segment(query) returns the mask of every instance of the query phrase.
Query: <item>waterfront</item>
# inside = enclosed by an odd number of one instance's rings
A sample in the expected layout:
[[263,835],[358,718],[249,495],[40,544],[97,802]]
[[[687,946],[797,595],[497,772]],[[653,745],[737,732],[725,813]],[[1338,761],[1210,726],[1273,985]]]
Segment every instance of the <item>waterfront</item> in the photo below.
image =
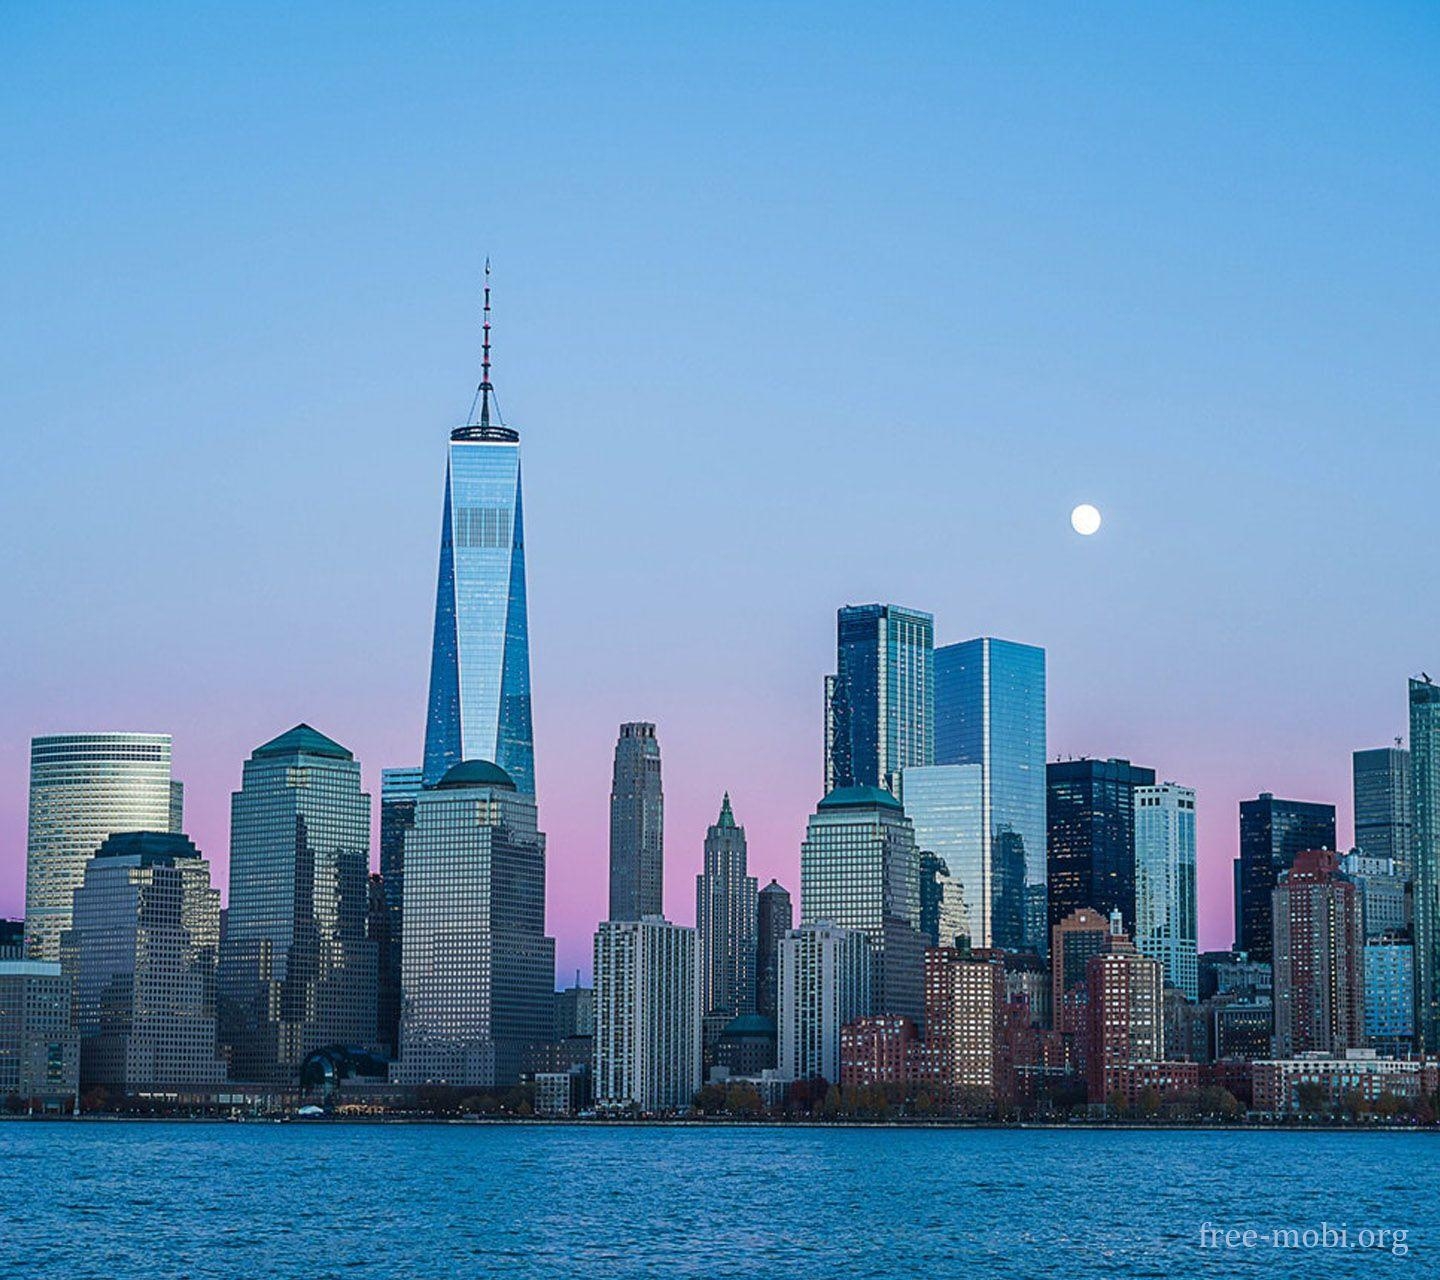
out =
[[[636,1276],[1042,1277],[1361,1276],[1387,1269],[1433,1275],[1440,1168],[1434,1136],[1415,1133],[1180,1132],[764,1127],[633,1127],[455,1124],[372,1125],[80,1122],[0,1124],[0,1197],[5,1223],[0,1255],[7,1273],[88,1278],[359,1276],[471,1277]],[[1347,1228],[1350,1247],[1276,1247],[1269,1232],[1320,1230],[1323,1223]],[[1201,1242],[1204,1225],[1260,1233],[1252,1245]],[[1359,1246],[1361,1230],[1390,1232],[1387,1246]]]

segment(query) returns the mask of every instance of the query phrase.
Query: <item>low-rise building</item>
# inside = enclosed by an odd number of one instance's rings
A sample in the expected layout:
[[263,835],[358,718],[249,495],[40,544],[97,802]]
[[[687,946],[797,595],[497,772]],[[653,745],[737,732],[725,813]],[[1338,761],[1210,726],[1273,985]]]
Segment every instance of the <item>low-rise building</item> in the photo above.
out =
[[73,1108],[79,1088],[79,1040],[72,1026],[70,979],[62,974],[60,962],[9,958],[0,960],[0,1106],[13,1099],[12,1105],[60,1111]]
[[1410,1105],[1419,1100],[1428,1083],[1427,1068],[1432,1076],[1435,1068],[1417,1059],[1382,1058],[1374,1049],[1348,1049],[1342,1057],[1319,1051],[1304,1053],[1293,1058],[1262,1060],[1252,1064],[1253,1104],[1255,1111],[1274,1116],[1326,1111],[1353,1098],[1369,1105],[1388,1095]]

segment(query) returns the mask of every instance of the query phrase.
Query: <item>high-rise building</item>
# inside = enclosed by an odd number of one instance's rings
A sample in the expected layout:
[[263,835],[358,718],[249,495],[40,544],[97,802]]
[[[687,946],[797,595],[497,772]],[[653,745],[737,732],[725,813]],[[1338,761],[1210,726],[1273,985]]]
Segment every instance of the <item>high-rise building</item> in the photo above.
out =
[[86,864],[110,833],[139,830],[179,830],[183,791],[171,777],[171,736],[163,733],[91,733],[39,737],[32,739],[31,756],[26,893],[26,933],[28,954],[35,959],[58,960],[60,935],[71,926],[73,893],[83,879]]
[[11,959],[20,959],[24,957],[24,920],[0,919],[0,960]]
[[489,275],[485,292],[482,380],[476,395],[480,416],[450,433],[440,552],[423,771],[426,784],[436,784],[450,767],[465,761],[482,760],[496,763],[513,780],[519,794],[534,796],[535,788],[519,432],[491,419]]
[[1396,934],[1366,939],[1363,951],[1364,1034],[1367,1045],[1391,1054],[1408,1054],[1414,1046],[1414,947],[1408,935]]
[[1440,687],[1424,676],[1409,681],[1410,739],[1412,758],[1412,871],[1414,882],[1414,926],[1416,1006],[1415,1029],[1417,1048],[1429,1053],[1440,1051]]
[[1089,960],[1104,950],[1110,935],[1109,920],[1097,911],[1084,907],[1077,909],[1055,926],[1050,953],[1051,970],[1052,1016],[1055,1030],[1076,1035],[1083,1034],[1088,1024],[1088,999],[1086,984]]
[[1302,851],[1336,849],[1335,809],[1334,805],[1278,799],[1269,793],[1262,793],[1257,799],[1240,802],[1240,850],[1237,868],[1240,916],[1236,927],[1236,949],[1247,952],[1253,960],[1270,961],[1272,957],[1272,893],[1281,873],[1288,870],[1296,855]]
[[801,852],[801,924],[827,923],[864,933],[871,948],[875,971],[870,991],[875,1007],[861,1012],[903,1015],[919,1022],[923,1015],[923,941],[920,931],[920,861],[912,827],[899,802],[889,791],[871,785],[835,790],[822,800],[809,821]]
[[825,682],[825,792],[856,786],[876,786],[898,794],[900,769],[934,763],[934,622],[931,614],[891,605],[843,606],[837,613],[837,668]]
[[209,865],[183,833],[141,832],[111,834],[86,866],[84,880],[75,893],[72,928],[62,938],[62,950],[74,975],[74,1015],[81,1046],[81,1078],[84,1085],[105,1085],[128,1091],[163,1086],[216,1084],[225,1078],[226,1066],[217,1049],[216,978],[220,929],[219,891],[211,887]]
[[782,1080],[805,1080],[819,1077],[833,1084],[839,1080],[842,1027],[869,1013],[874,1003],[871,989],[873,969],[870,943],[864,932],[821,921],[805,923],[782,938],[778,954],[778,980],[777,1067]]
[[1339,860],[1339,871],[1360,889],[1365,933],[1367,938],[1391,934],[1408,928],[1411,924],[1408,895],[1408,881],[1401,873],[1399,863],[1391,857],[1372,857],[1355,849]]
[[617,921],[663,915],[663,798],[660,751],[654,723],[622,723],[615,750],[610,807],[610,864],[609,919]]
[[705,1022],[705,1043],[707,1050],[735,1017],[754,1011],[757,913],[757,880],[747,874],[747,849],[744,828],[736,824],[727,791],[716,822],[708,830],[704,844],[703,869],[696,882],[696,914],[702,1009]]
[[1353,751],[1352,764],[1355,843],[1360,853],[1368,857],[1393,859],[1398,865],[1401,878],[1409,878],[1410,870],[1413,821],[1411,794],[1411,752],[1397,746]]
[[18,1098],[27,1106],[36,1102],[43,1110],[69,1111],[75,1102],[79,1087],[79,1047],[72,1017],[71,979],[63,973],[60,962],[11,958],[0,958],[0,1098]]
[[1104,1102],[1123,1085],[1126,1067],[1165,1059],[1162,968],[1159,962],[1139,953],[1122,929],[1118,912],[1112,914],[1111,929],[1102,952],[1088,960],[1086,983],[1088,994],[1088,1040],[1086,1050],[1088,1096],[1092,1103]]
[[1050,763],[1047,767],[1048,912],[1051,929],[1082,906],[1106,916],[1118,908],[1127,934],[1135,928],[1135,790],[1155,783],[1155,770],[1132,765],[1128,760],[1113,758],[1106,760],[1084,759]]
[[968,951],[939,946],[926,951],[925,1057],[928,1077],[946,1091],[952,1105],[981,1101],[982,1095],[993,1103],[1009,1095],[1010,1087],[1004,1076],[1001,1051],[1007,1007],[1006,980],[1002,954],[994,950]]
[[790,894],[773,878],[757,895],[756,970],[756,1011],[773,1022],[776,1018],[778,993],[777,956],[779,942],[793,926],[793,912]]
[[370,798],[361,788],[361,767],[348,749],[303,723],[255,749],[243,767],[242,786],[232,797],[229,900],[219,970],[221,1037],[231,1048],[231,1077],[241,1081],[290,1083],[310,1051],[333,1045],[369,1047],[377,1045],[377,948],[367,937]]
[[405,837],[405,910],[401,968],[403,1000],[399,1060],[392,1074],[397,1083],[504,1086],[518,1083],[527,1046],[550,1040],[554,1026],[554,941],[545,935],[545,839],[538,829],[536,803],[499,766],[487,761],[468,761],[450,768],[436,784],[425,786],[416,801],[414,824]]
[[[381,782],[379,855],[381,881],[380,886],[386,918],[384,922],[384,945],[377,948],[378,984],[377,1035],[391,1057],[398,1055],[401,1002],[401,958],[403,949],[404,869],[404,843],[406,834],[414,825],[415,805],[423,784],[423,768],[416,766],[381,769]],[[372,923],[370,934],[377,937],[377,928]]]
[[977,765],[980,770],[979,874],[958,871],[981,928],[971,937],[975,946],[1033,950],[1043,955],[1048,942],[1048,927],[1036,919],[1027,932],[1024,899],[1027,891],[1043,896],[1047,879],[1046,660],[1043,648],[983,636],[935,650],[935,765]]
[[1165,980],[1192,1001],[1198,999],[1198,917],[1196,879],[1195,791],[1169,782],[1137,789],[1135,793],[1136,867],[1136,949],[1163,964]]
[[1024,879],[1007,878],[1008,893],[997,893],[993,863],[987,859],[983,809],[982,769],[977,763],[909,767],[901,771],[901,798],[906,816],[911,820],[917,847],[922,851],[922,932],[930,946],[954,946],[961,936],[974,945],[987,945],[997,931],[995,911],[1015,927],[999,926],[1000,932],[1019,937]]
[[554,1039],[560,1041],[576,1037],[593,1037],[595,1024],[595,988],[579,985],[578,974],[575,985],[556,992]]
[[1307,1052],[1339,1053],[1363,1045],[1363,938],[1360,898],[1356,887],[1339,875],[1337,855],[1328,849],[1298,852],[1272,892],[1275,1042],[1275,1056],[1286,1059]]
[[594,943],[595,1006],[594,1095],[597,1109],[655,1114],[688,1109],[701,1082],[701,1038],[700,983],[695,930],[654,916],[638,921],[611,921],[600,924]]

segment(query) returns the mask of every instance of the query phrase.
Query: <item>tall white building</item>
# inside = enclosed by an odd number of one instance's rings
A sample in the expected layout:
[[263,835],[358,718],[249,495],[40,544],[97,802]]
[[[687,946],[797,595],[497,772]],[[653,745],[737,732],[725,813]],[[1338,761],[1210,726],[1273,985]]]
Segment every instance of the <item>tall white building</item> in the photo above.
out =
[[167,734],[110,732],[37,737],[32,740],[26,890],[26,943],[29,956],[52,961],[60,957],[60,935],[71,926],[74,890],[83,882],[86,865],[110,834],[135,831],[180,831],[183,824],[183,789],[171,776],[171,737]]
[[1135,823],[1136,949],[1161,963],[1165,980],[1193,1001],[1198,998],[1195,790],[1168,782],[1135,788]]
[[672,924],[653,914],[637,921],[611,921],[600,924],[594,942],[594,1097],[597,1108],[655,1113],[688,1109],[701,1083],[701,989],[695,928]]
[[802,1080],[820,1076],[833,1084],[839,1080],[841,1027],[871,1012],[872,951],[865,933],[818,921],[788,932],[778,946],[778,1071],[783,1080]]

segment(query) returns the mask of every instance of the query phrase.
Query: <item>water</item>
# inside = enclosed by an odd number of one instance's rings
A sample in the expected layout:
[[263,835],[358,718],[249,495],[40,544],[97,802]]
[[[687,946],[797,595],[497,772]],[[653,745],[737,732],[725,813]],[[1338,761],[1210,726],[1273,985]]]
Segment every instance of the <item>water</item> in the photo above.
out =
[[[1410,1133],[1044,1131],[546,1126],[0,1122],[0,1275],[141,1280],[163,1277],[416,1277],[822,1277],[1025,1278],[1440,1275],[1440,1146],[1434,1136]],[[1319,1229],[1345,1225],[1352,1248],[1276,1249],[1267,1238],[1274,1228]],[[1252,1249],[1200,1246],[1203,1223],[1265,1234]],[[1407,1252],[1358,1245],[1358,1231],[1408,1231]]]

